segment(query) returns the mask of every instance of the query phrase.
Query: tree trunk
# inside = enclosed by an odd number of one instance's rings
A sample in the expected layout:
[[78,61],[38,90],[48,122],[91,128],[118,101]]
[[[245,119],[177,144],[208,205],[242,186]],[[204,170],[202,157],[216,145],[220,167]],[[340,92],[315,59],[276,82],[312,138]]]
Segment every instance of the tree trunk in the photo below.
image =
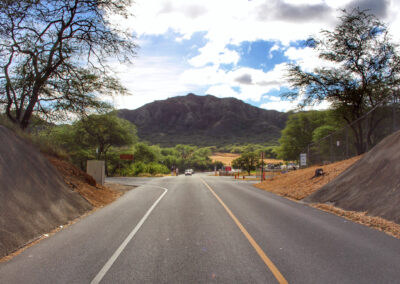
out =
[[352,125],[351,128],[354,134],[355,140],[354,145],[356,149],[357,153],[357,155],[360,155],[364,153],[365,151],[365,144],[363,140],[363,132],[362,123],[363,122],[359,121],[355,124],[357,125]]
[[109,174],[108,173],[108,168],[107,163],[108,165],[107,155],[108,154],[104,153],[105,167],[105,172],[106,178]]
[[30,120],[33,113],[34,108],[38,100],[39,95],[39,91],[40,87],[35,87],[32,92],[32,94],[29,98],[29,103],[20,122],[20,128],[24,130],[28,127],[29,123]]

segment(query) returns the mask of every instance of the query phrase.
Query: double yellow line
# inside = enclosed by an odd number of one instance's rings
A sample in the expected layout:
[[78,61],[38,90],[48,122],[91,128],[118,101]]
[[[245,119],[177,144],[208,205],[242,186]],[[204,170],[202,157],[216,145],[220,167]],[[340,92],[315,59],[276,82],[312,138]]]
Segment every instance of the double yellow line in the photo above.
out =
[[236,224],[252,246],[263,261],[275,277],[280,284],[287,284],[288,282],[273,263],[267,256],[260,246],[257,243],[254,239],[240,222],[228,207],[208,184],[202,179],[202,181],[204,184],[210,191],[224,208]]

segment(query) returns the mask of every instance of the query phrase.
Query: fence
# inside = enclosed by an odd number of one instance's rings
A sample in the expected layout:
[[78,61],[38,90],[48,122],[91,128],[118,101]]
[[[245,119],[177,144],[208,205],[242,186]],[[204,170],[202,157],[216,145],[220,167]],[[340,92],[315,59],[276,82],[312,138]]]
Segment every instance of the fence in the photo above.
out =
[[374,108],[357,120],[339,130],[334,132],[315,142],[308,145],[303,151],[307,156],[307,166],[326,164],[347,159],[358,155],[368,151],[377,144],[384,138],[400,129],[400,103],[394,103],[388,106],[378,106]]

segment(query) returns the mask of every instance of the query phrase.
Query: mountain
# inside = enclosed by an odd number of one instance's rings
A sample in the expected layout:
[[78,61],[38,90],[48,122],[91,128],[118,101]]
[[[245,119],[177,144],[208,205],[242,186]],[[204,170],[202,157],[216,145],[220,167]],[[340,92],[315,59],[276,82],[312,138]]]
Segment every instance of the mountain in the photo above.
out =
[[138,129],[138,136],[143,140],[164,146],[172,146],[178,144],[191,144],[201,146],[217,146],[229,144],[264,143],[276,141],[280,136],[280,131],[286,126],[287,114],[272,110],[261,109],[234,98],[218,98],[210,95],[200,96],[189,94],[185,96],[175,97],[147,104],[135,110],[122,109],[118,111],[118,116],[134,123]]

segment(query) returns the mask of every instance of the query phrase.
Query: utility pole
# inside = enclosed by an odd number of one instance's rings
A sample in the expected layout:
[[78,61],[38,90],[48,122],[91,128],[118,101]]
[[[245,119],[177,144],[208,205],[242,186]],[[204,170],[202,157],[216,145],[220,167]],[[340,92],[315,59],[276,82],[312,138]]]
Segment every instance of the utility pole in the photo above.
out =
[[261,183],[264,179],[264,152],[261,152],[261,161],[262,159],[261,168]]

